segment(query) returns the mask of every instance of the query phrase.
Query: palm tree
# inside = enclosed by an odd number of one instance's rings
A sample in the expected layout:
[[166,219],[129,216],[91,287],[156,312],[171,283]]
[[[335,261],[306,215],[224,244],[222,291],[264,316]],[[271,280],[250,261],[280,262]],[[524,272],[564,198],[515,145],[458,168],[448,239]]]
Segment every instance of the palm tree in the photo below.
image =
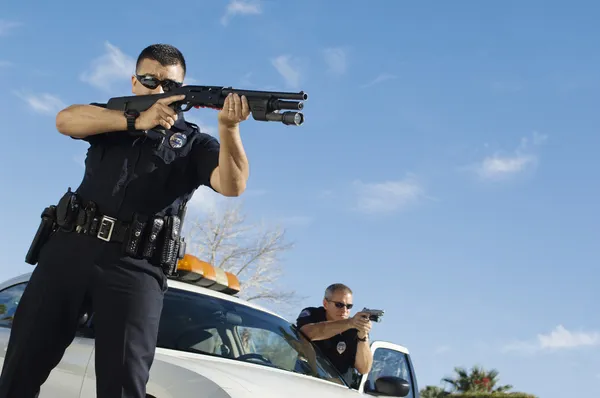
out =
[[450,393],[437,386],[433,386],[429,385],[420,391],[420,397],[423,398],[443,398],[447,397]]
[[442,381],[450,384],[455,392],[505,392],[513,388],[511,385],[497,386],[499,372],[495,369],[488,371],[479,366],[474,366],[469,373],[464,367],[455,367],[454,370],[456,377],[452,378],[448,377],[443,378]]

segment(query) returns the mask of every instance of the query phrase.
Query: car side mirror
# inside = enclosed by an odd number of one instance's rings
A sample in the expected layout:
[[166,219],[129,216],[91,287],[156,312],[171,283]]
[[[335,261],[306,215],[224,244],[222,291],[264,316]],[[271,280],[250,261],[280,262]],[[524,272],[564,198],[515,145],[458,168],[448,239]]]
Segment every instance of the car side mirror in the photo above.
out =
[[383,376],[376,379],[374,389],[370,388],[369,384],[365,384],[365,393],[383,396],[398,397],[405,397],[410,391],[410,384],[404,379],[398,377],[390,376]]

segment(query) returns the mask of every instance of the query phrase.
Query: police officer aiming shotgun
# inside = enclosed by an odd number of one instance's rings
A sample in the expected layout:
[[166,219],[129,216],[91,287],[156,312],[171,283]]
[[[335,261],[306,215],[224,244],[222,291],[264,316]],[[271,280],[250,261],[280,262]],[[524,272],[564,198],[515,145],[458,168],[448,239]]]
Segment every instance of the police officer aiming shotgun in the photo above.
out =
[[[186,249],[180,231],[187,202],[197,188],[204,185],[225,196],[237,196],[244,192],[249,174],[249,165],[240,137],[239,124],[248,118],[250,113],[247,98],[231,93],[218,113],[219,141],[203,132],[168,105],[185,97],[177,95],[161,99],[142,113],[107,109],[106,104],[73,105],[59,112],[56,118],[56,127],[61,134],[89,142],[85,173],[79,187],[73,192],[69,189],[56,205],[45,210],[46,225],[53,224],[61,228],[41,228],[32,246],[35,268],[17,309],[0,379],[0,398],[30,398],[39,395],[40,388],[73,340],[80,317],[85,312],[92,313],[95,333],[95,366],[98,398],[144,398],[153,361],[164,294],[167,288],[167,278]],[[187,65],[181,52],[172,46],[159,44],[146,47],[138,57],[135,74],[131,79],[133,95],[158,94],[183,85]],[[159,125],[178,139],[157,140],[136,132],[150,130]]]

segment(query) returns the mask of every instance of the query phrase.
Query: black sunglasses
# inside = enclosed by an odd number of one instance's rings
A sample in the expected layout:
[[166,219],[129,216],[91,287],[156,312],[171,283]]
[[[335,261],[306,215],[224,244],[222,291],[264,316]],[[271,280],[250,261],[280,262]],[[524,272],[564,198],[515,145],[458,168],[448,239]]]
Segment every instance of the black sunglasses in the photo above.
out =
[[147,75],[136,75],[136,79],[145,87],[153,90],[162,85],[163,91],[167,92],[172,89],[182,87],[183,83],[175,81],[169,79],[161,80],[153,76]]
[[337,308],[341,309],[345,307],[349,310],[353,308],[353,304],[347,304],[335,301],[329,300],[328,301],[334,304]]

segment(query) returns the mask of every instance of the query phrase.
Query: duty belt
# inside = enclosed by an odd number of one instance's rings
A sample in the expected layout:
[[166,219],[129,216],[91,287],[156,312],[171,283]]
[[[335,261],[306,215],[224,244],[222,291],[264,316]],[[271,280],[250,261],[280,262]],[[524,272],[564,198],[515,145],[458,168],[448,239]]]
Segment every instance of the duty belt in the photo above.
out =
[[99,216],[95,216],[91,221],[88,228],[86,230],[85,225],[77,225],[74,230],[78,233],[93,236],[105,242],[114,242],[123,243],[126,241],[131,224],[129,223],[125,223],[115,218],[104,215]]
[[113,217],[101,214],[94,202],[89,202],[84,205],[78,195],[69,190],[56,207],[56,222],[61,229],[67,231],[74,231],[79,234],[92,236],[103,241],[121,243],[124,254],[136,258],[145,259],[162,268],[169,275],[175,272],[178,260],[184,257],[186,246],[185,241],[180,235],[182,221],[180,215],[157,216],[146,216],[135,214],[131,222],[124,222]]

